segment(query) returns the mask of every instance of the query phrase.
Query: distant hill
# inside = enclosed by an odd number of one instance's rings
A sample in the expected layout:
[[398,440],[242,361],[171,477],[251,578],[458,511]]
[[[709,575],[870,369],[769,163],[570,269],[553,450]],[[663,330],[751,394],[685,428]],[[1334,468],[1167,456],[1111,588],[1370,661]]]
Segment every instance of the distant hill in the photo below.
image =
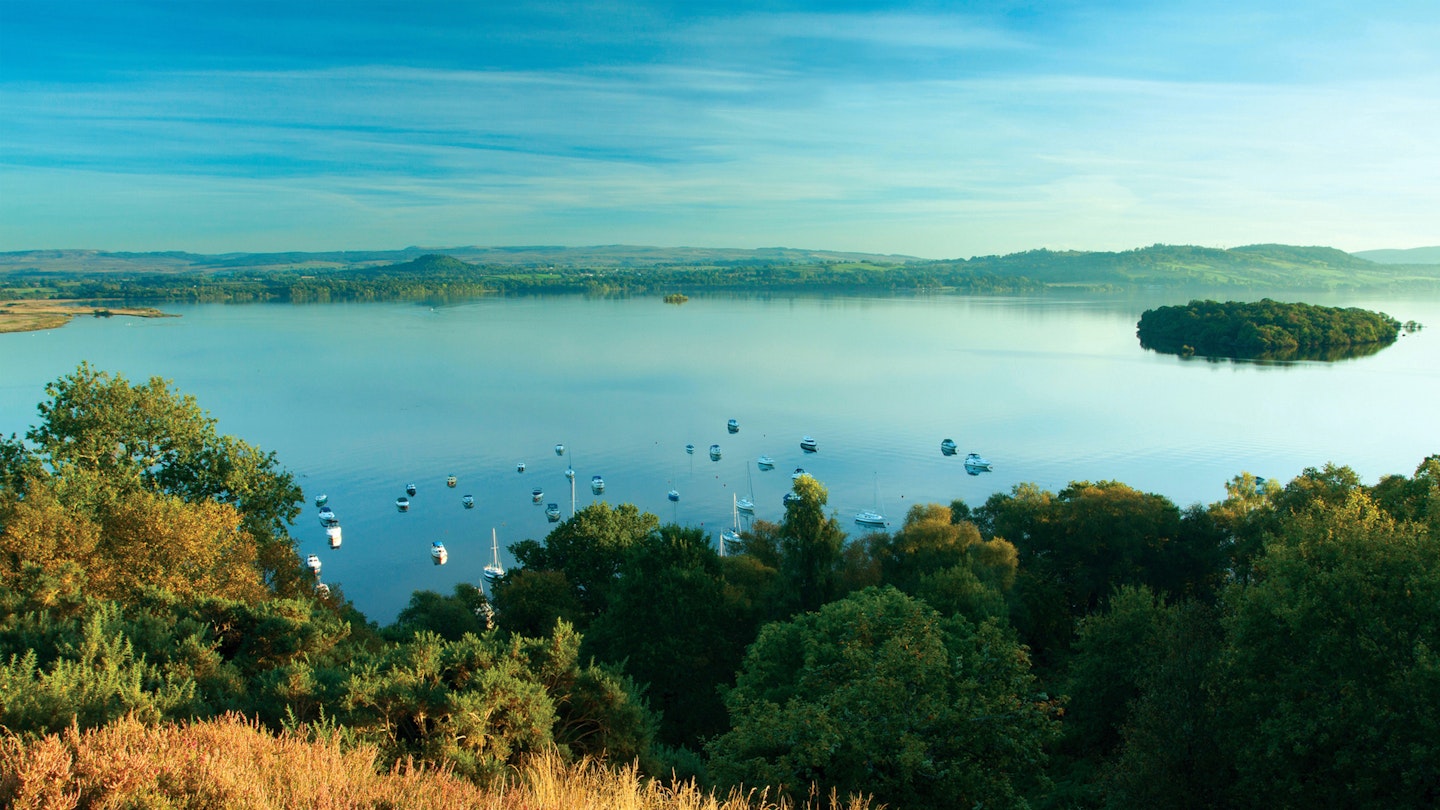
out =
[[414,246],[392,251],[353,251],[203,254],[180,252],[113,252],[94,250],[41,250],[0,252],[0,275],[16,273],[200,273],[351,270],[404,264],[431,255],[444,255],[470,264],[516,268],[646,268],[650,267],[821,264],[840,262],[868,262],[884,264],[903,264],[925,261],[907,256],[783,248],[740,249],[613,245],[584,247],[540,246],[427,248]]
[[[1328,247],[1260,244],[1227,249],[1159,244],[1120,252],[1035,250],[1012,254],[937,261],[902,256],[784,248],[736,249],[617,245],[580,247],[538,246],[429,248],[413,247],[391,251],[363,251],[203,254],[176,252],[133,253],[86,250],[46,250],[0,253],[0,292],[12,297],[114,296],[176,300],[320,300],[515,291],[672,292],[700,289],[787,289],[952,290],[974,293],[1030,292],[1050,286],[1110,289],[1173,287],[1269,291],[1416,287],[1440,289],[1440,262],[1379,262]],[[1435,248],[1394,252],[1411,259]]]
[[1440,264],[1440,246],[1405,249],[1381,249],[1355,252],[1351,255],[1381,264]]

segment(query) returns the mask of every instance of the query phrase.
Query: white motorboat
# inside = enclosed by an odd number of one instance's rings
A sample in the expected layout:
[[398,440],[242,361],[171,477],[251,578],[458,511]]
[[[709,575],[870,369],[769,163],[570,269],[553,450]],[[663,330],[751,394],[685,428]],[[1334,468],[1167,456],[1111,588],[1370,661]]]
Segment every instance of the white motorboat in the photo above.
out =
[[305,563],[306,567],[313,573],[316,578],[320,578],[322,565],[319,557],[313,553],[307,556]]
[[575,472],[573,467],[567,467],[565,471],[565,476],[569,481],[573,482],[575,478]]
[[416,495],[417,489],[415,483],[411,483],[406,486],[405,490],[408,496],[412,497]]
[[786,492],[782,498],[782,504],[787,507],[793,504],[798,503],[803,499],[795,492]]
[[517,463],[516,467],[517,473],[524,473],[526,469],[526,465],[523,461]]
[[316,584],[315,591],[318,596],[323,599],[328,599],[331,594],[330,587],[326,584],[322,582]]
[[475,505],[475,498],[471,495],[467,494],[462,497],[462,503],[465,509],[473,509]]
[[592,476],[591,485],[592,492],[597,495],[603,492],[605,488],[605,482],[602,476],[597,474],[597,475]]
[[454,475],[449,475],[446,480],[447,487],[454,488],[457,484],[457,477]]
[[442,542],[438,541],[433,541],[430,553],[432,560],[435,565],[445,565],[448,561],[448,552]]
[[667,498],[671,501],[676,503],[680,499],[680,495],[678,490],[672,489],[667,493]]
[[987,471],[992,469],[992,465],[990,461],[976,453],[969,453],[964,460],[964,464],[968,468]]
[[558,503],[551,503],[547,504],[545,511],[548,522],[558,522],[561,516],[561,512]]
[[561,443],[557,443],[554,447],[555,454],[558,456],[563,456],[565,449],[564,445]]
[[505,576],[505,571],[500,562],[498,551],[498,541],[495,531],[492,527],[492,561],[483,568],[483,575],[485,580],[493,585]]
[[537,504],[542,502],[544,496],[543,489],[537,487],[532,490],[532,502]]
[[737,420],[732,418],[727,421],[727,429],[729,433],[733,434],[738,432],[739,428],[739,424]]
[[693,454],[695,449],[695,445],[687,443],[685,446],[685,450],[687,454]]
[[410,506],[410,500],[406,497],[403,496],[396,499],[396,506],[399,512],[407,512]]
[[948,456],[952,456],[956,454],[957,450],[956,442],[953,439],[947,438],[942,441],[940,446],[942,454]]
[[336,515],[332,509],[327,506],[320,509],[317,516],[322,526],[327,526],[336,521]]
[[328,500],[328,495],[324,494],[320,494],[315,497],[315,505],[318,507],[323,507],[327,504]]
[[721,449],[719,444],[712,444],[709,449],[709,457],[713,460],[719,460],[721,457]]
[[818,444],[815,439],[807,435],[803,437],[800,443],[801,449],[806,452],[818,452]]
[[328,542],[331,549],[339,549],[342,543],[342,530],[338,522],[326,528],[326,533]]
[[775,465],[775,462],[773,458],[767,455],[762,455],[757,460],[757,465],[762,471],[774,469]]
[[798,480],[803,477],[809,476],[809,474],[803,467],[797,467],[792,474],[792,481]]

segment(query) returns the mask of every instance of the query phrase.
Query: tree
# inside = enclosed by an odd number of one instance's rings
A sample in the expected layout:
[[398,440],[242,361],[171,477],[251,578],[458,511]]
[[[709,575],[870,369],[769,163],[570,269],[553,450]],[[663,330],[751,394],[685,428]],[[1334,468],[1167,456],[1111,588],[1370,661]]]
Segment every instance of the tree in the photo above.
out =
[[585,638],[584,652],[604,661],[623,663],[625,671],[645,686],[651,704],[661,712],[661,740],[669,745],[693,745],[725,730],[727,717],[717,688],[732,681],[747,645],[755,638],[758,618],[742,592],[725,581],[721,560],[702,530],[669,525],[629,549],[611,593],[609,609],[595,620]]
[[658,528],[658,518],[629,504],[612,507],[602,502],[587,506],[552,530],[543,545],[529,539],[509,547],[517,561],[527,569],[556,571],[564,575],[582,609],[579,625],[582,629],[605,610],[609,591],[626,551]]
[[[192,504],[208,501],[229,505],[240,515],[240,524],[256,545],[255,559],[267,583],[283,593],[299,592],[303,580],[287,526],[300,512],[301,493],[291,474],[279,469],[273,453],[265,453],[240,440],[216,433],[216,421],[199,408],[193,397],[172,392],[167,381],[157,377],[133,387],[123,376],[98,371],[83,362],[75,372],[45,386],[48,399],[37,407],[42,420],[25,435],[35,445],[46,468],[62,479],[76,471],[92,474],[93,493],[128,493],[138,489],[168,495]],[[82,495],[72,487],[71,495]]]
[[1330,487],[1321,487],[1328,497],[1310,498],[1306,509],[1288,514],[1257,564],[1254,583],[1233,588],[1226,596],[1225,640],[1220,652],[1214,694],[1220,697],[1226,744],[1237,776],[1229,800],[1236,807],[1314,807],[1342,801],[1349,807],[1432,807],[1440,798],[1440,659],[1434,644],[1440,636],[1440,541],[1421,524],[1396,520],[1359,490],[1334,498]]
[[782,615],[814,610],[838,596],[838,572],[846,535],[833,517],[827,518],[823,511],[829,497],[825,487],[811,476],[802,476],[793,483],[793,490],[799,499],[788,503],[780,530],[779,603],[785,611]]
[[466,583],[457,583],[449,597],[430,590],[414,591],[406,607],[400,611],[394,624],[387,632],[393,637],[403,639],[422,631],[432,632],[450,641],[457,640],[467,633],[478,635],[489,629],[489,605],[482,591],[474,586]]
[[772,787],[793,798],[806,796],[813,784],[822,794],[833,789],[841,795],[873,795],[876,802],[905,808],[1021,807],[1026,787],[1043,783],[1043,748],[1056,732],[1052,704],[1036,693],[1025,653],[993,621],[977,625],[958,619],[945,619],[929,607],[891,587],[866,589],[787,622],[768,624],[748,652],[734,689],[725,696],[732,729],[709,745],[711,775],[722,784]]

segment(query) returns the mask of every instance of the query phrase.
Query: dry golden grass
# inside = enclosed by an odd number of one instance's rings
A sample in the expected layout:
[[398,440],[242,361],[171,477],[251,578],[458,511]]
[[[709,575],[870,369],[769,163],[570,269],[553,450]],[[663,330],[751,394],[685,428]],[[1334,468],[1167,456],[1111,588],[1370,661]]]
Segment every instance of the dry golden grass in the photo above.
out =
[[[588,762],[568,765],[554,756],[538,757],[502,786],[485,789],[443,770],[404,763],[389,769],[378,768],[376,751],[368,746],[344,747],[333,738],[315,741],[293,732],[274,736],[241,717],[231,716],[215,720],[178,725],[149,726],[129,719],[83,733],[75,729],[37,739],[9,736],[0,741],[0,805],[18,810],[68,810],[72,808],[244,808],[254,810],[313,808],[320,810],[355,808],[509,810],[784,810],[790,805],[753,793],[719,799],[690,785],[668,786],[643,778],[633,767],[613,770]],[[816,810],[868,810],[867,801],[840,802],[832,796],[805,804]]]

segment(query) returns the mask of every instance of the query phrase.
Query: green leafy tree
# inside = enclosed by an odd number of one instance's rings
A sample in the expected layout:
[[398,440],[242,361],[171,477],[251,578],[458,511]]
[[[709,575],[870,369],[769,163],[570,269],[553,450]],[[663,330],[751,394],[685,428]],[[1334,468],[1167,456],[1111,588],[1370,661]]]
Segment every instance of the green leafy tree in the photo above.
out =
[[413,592],[407,606],[400,611],[395,622],[386,632],[392,637],[402,640],[417,632],[425,631],[432,632],[449,641],[457,640],[467,633],[479,635],[490,629],[489,605],[482,591],[468,583],[457,583],[449,597],[427,589]]
[[727,582],[721,560],[701,530],[667,525],[629,550],[611,594],[609,609],[594,622],[585,637],[584,652],[606,661],[623,662],[625,671],[647,687],[647,699],[661,714],[660,740],[671,745],[693,745],[726,729],[726,715],[718,690],[732,681],[746,648],[758,630],[757,615],[744,593]]
[[589,505],[553,529],[542,544],[529,539],[512,545],[509,550],[525,569],[562,572],[582,609],[577,626],[583,628],[606,609],[608,595],[626,551],[658,528],[658,518],[629,504],[612,507],[603,502]]
[[725,697],[733,728],[709,745],[711,775],[722,784],[772,787],[793,798],[808,795],[813,784],[822,794],[832,789],[843,795],[873,795],[876,802],[905,808],[1024,807],[1026,788],[1043,785],[1044,747],[1057,733],[1051,703],[1035,691],[1025,652],[992,621],[977,626],[960,619],[946,619],[921,602],[889,587],[867,589],[786,622],[767,625],[747,654],[736,685]]
[[[92,491],[86,502],[99,502],[99,492],[124,494],[139,489],[171,496],[192,504],[211,501],[233,507],[256,546],[256,563],[270,586],[285,593],[297,593],[304,582],[286,526],[300,512],[301,493],[292,476],[278,467],[273,453],[265,453],[240,440],[216,433],[216,421],[199,408],[193,397],[172,392],[168,382],[158,377],[133,386],[123,376],[104,373],[82,363],[75,372],[46,385],[48,400],[37,406],[41,421],[25,434],[46,467],[60,479],[75,471],[91,473]],[[78,483],[70,485],[70,496],[82,498]]]
[[1440,796],[1440,667],[1434,641],[1440,637],[1440,541],[1421,524],[1396,520],[1359,490],[1332,497],[1326,480],[1310,480],[1286,491],[1319,490],[1325,496],[1308,498],[1309,507],[1286,517],[1256,565],[1255,581],[1228,594],[1215,693],[1221,698],[1227,750],[1232,751],[1236,779],[1228,799],[1236,807],[1317,807],[1341,802],[1348,807],[1415,807],[1435,805]]
[[828,492],[820,482],[811,476],[802,476],[793,483],[793,491],[799,498],[786,506],[785,516],[779,531],[779,567],[777,605],[780,609],[778,616],[814,610],[839,595],[839,573],[846,536],[835,518],[826,516],[824,510],[828,500]]

